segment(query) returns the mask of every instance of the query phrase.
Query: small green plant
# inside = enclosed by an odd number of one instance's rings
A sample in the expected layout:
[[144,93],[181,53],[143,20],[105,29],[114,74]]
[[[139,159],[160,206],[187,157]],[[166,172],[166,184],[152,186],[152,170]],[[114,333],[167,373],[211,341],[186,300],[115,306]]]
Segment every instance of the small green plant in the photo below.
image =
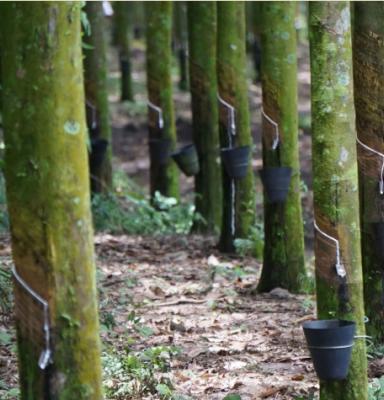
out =
[[20,393],[19,388],[12,388],[8,386],[1,380],[0,381],[0,398],[3,400],[16,400],[20,398]]
[[[3,175],[0,171],[0,232],[8,232],[9,230],[9,223],[6,201],[5,180]],[[0,145],[0,151],[1,149],[1,143]],[[0,162],[0,166],[1,168],[1,164]]]
[[384,357],[384,345],[379,343],[373,343],[373,341],[369,340],[368,342],[367,351],[367,355],[369,359],[376,359]]
[[171,346],[154,346],[138,352],[130,352],[128,349],[125,354],[107,353],[103,353],[103,361],[105,378],[104,381],[105,390],[108,398],[119,400],[130,398],[139,398],[147,394],[158,395],[161,400],[171,400],[175,398],[172,384],[166,375],[170,368],[170,362],[173,356],[179,353],[179,349]]
[[224,400],[241,400],[241,396],[238,394],[230,394],[226,395],[223,399]]
[[307,294],[314,294],[315,292],[315,278],[312,272],[309,271],[308,273],[304,274],[300,274],[298,277],[299,283],[300,281],[301,292]]
[[11,309],[12,305],[12,292],[11,273],[9,269],[5,269],[5,267],[0,264],[0,311],[6,315],[8,315]]
[[384,377],[380,377],[382,378],[377,378],[372,380],[369,385],[368,390],[368,399],[371,400],[384,400]]
[[141,199],[128,194],[122,195],[118,195],[113,193],[105,194],[98,194],[94,195],[92,201],[93,217],[96,230],[114,233],[141,234],[152,234],[155,232],[160,235],[165,234],[188,234],[195,220],[201,217],[195,211],[194,205],[178,203],[176,199],[163,196],[156,191],[152,204],[149,199]]
[[315,303],[312,299],[308,298],[307,298],[302,301],[301,306],[304,312],[306,313],[310,311],[313,311],[315,304]]
[[253,256],[258,258],[262,257],[264,236],[263,226],[260,222],[250,229],[250,233],[248,238],[239,238],[235,239],[234,244],[236,252],[241,256]]

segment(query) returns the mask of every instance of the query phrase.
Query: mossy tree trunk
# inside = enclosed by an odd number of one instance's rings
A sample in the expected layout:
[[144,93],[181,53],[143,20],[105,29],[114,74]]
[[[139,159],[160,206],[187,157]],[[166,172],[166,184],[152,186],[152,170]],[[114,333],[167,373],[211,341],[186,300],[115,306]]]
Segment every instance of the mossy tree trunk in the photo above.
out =
[[188,7],[189,57],[190,85],[192,100],[193,132],[195,144],[199,155],[200,171],[195,179],[196,201],[196,210],[205,218],[206,224],[199,224],[198,230],[213,232],[218,232],[221,224],[222,197],[221,188],[221,168],[219,160],[219,136],[217,90],[216,56],[217,24],[216,2],[190,2]]
[[96,116],[96,123],[94,127],[89,127],[90,138],[94,141],[101,139],[108,141],[107,151],[101,164],[91,169],[92,192],[106,192],[112,185],[112,141],[108,101],[106,44],[105,29],[106,23],[102,3],[97,1],[87,1],[85,8],[90,25],[90,36],[84,35],[84,41],[92,47],[84,49],[84,72],[86,101],[95,108]]
[[[160,109],[162,114],[163,124],[160,123],[160,115],[153,107],[149,107],[149,138],[150,144],[157,140],[168,140],[170,153],[176,146],[176,133],[174,111],[172,95],[171,69],[172,63],[171,44],[172,24],[172,2],[163,1],[161,2],[145,2],[146,20],[146,39],[147,47],[146,51],[147,63],[147,80],[148,98],[151,103]],[[152,195],[157,191],[166,196],[179,198],[179,175],[177,167],[173,160],[170,158],[164,163],[160,163],[156,158],[151,156],[150,178],[151,184],[151,193]]]
[[251,26],[252,41],[251,44],[252,58],[255,70],[255,74],[256,76],[255,81],[258,82],[261,80],[261,37],[262,15],[261,10],[262,6],[266,2],[258,1],[251,1],[250,4]]
[[365,309],[370,322],[367,326],[368,333],[380,342],[384,342],[384,275],[383,244],[380,240],[380,234],[374,231],[380,222],[384,230],[384,197],[380,193],[379,188],[380,174],[384,158],[370,150],[370,148],[384,155],[382,120],[384,109],[383,89],[384,85],[384,27],[382,23],[384,16],[384,3],[378,2],[355,2],[354,41],[353,41],[355,96],[357,135],[362,144],[358,144],[360,204],[362,231],[362,254],[364,281]]
[[121,76],[121,101],[134,101],[131,67],[131,56],[130,52],[131,44],[131,18],[129,14],[130,12],[130,3],[125,1],[116,1],[114,4],[114,16],[116,44],[119,52],[119,57]]
[[92,229],[87,158],[82,55],[81,48],[80,3],[70,2],[38,2],[29,4],[12,2],[2,5],[3,21],[1,27],[4,39],[3,61],[4,93],[7,99],[4,110],[5,144],[5,168],[8,210],[10,215],[13,259],[17,272],[30,288],[48,302],[53,363],[42,371],[37,364],[42,347],[40,341],[43,336],[41,318],[42,311],[33,299],[19,284],[15,282],[15,290],[23,301],[16,301],[16,309],[24,313],[22,317],[17,317],[18,346],[21,395],[21,400],[62,399],[102,400],[99,334],[96,293]]
[[130,5],[132,12],[133,37],[139,40],[143,38],[144,37],[145,29],[145,11],[144,6],[145,6],[144,2],[138,1],[132,1]]
[[[218,82],[218,93],[222,99],[235,108],[235,116],[236,134],[232,136],[234,146],[253,146],[250,130],[248,95],[248,86],[246,78],[246,55],[244,1],[229,1],[227,2],[217,2],[218,16],[218,39],[217,60]],[[250,233],[250,229],[255,222],[255,198],[254,179],[251,162],[253,157],[251,155],[246,177],[234,182],[235,190],[235,226],[234,233],[231,226],[232,214],[232,182],[223,167],[223,217],[220,247],[223,251],[234,251],[234,238],[247,238]],[[219,112],[220,126],[220,143],[222,148],[230,147],[229,138],[228,108],[221,104]]]
[[269,291],[275,287],[282,287],[294,292],[299,292],[305,279],[304,246],[304,240],[300,188],[300,171],[298,147],[297,88],[297,68],[295,18],[295,2],[264,2],[261,7],[263,24],[262,35],[262,79],[263,107],[264,113],[276,123],[279,136],[277,148],[272,147],[276,137],[276,127],[267,119],[263,117],[263,167],[290,167],[292,171],[290,186],[287,198],[284,203],[270,203],[267,196],[264,196],[264,224],[265,238],[263,264],[262,272],[258,287],[259,291]]
[[187,6],[186,2],[182,1],[174,2],[174,21],[175,45],[179,66],[179,71],[180,75],[179,82],[179,88],[184,91],[188,90],[189,84],[188,77],[189,79],[188,70],[188,27],[187,10]]
[[[315,244],[316,281],[318,312],[319,317],[323,319],[334,317],[356,321],[357,326],[357,335],[365,335],[363,291],[361,260],[359,210],[355,120],[353,98],[352,55],[350,24],[350,2],[312,2],[309,7],[312,119],[313,183],[315,220],[317,224]],[[367,367],[365,341],[357,338],[354,344],[351,363],[347,380],[320,382],[321,400],[367,400]],[[340,252],[340,259],[338,263],[336,242],[328,237],[338,240]]]

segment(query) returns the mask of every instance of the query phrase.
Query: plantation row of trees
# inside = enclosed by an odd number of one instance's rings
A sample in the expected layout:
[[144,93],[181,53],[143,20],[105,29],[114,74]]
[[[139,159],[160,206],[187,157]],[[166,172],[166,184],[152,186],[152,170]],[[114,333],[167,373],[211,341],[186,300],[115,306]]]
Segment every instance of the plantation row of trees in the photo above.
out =
[[[28,309],[28,302],[37,302],[33,313],[17,312],[17,326],[22,399],[102,399],[96,291],[93,254],[87,145],[87,119],[92,152],[89,156],[93,191],[104,191],[111,187],[111,131],[108,114],[105,23],[101,2],[87,2],[85,9],[77,2],[38,2],[30,4],[12,2],[1,5],[2,112],[4,121],[5,171],[15,270],[16,310]],[[365,336],[364,315],[370,317],[369,332],[377,341],[383,341],[383,267],[380,229],[383,225],[382,193],[383,189],[382,111],[384,16],[384,4],[379,2],[354,4],[353,58],[350,2],[311,2],[309,8],[312,92],[313,185],[316,235],[315,246],[318,313],[320,318],[337,317],[356,321],[359,336]],[[195,179],[196,207],[207,223],[195,227],[202,232],[221,231],[220,246],[223,251],[233,251],[235,238],[248,238],[255,223],[255,192],[246,72],[245,8],[243,2],[188,2],[185,18],[188,22],[188,58],[189,82],[192,98],[194,144],[197,148],[200,170]],[[295,18],[296,6],[294,2],[263,2],[260,7],[262,107],[263,181],[266,188],[267,172],[289,170],[289,191],[283,201],[272,201],[266,189],[264,199],[264,262],[258,290],[267,291],[278,286],[300,293],[305,271],[303,228],[300,194],[297,113],[297,68]],[[147,79],[149,110],[149,143],[151,158],[151,191],[179,198],[178,174],[175,162],[169,157],[158,157],[163,144],[168,152],[176,149],[176,137],[171,75],[172,2],[145,3],[147,57]],[[367,400],[366,352],[364,340],[356,340],[348,379],[340,382],[321,382],[321,399]],[[115,42],[118,46],[123,77],[122,99],[133,99],[129,75],[129,3],[116,3]],[[240,176],[231,176],[224,162],[220,162],[220,149],[242,148],[245,169]],[[85,43],[82,50],[81,19]],[[98,150],[106,155],[97,159]]]

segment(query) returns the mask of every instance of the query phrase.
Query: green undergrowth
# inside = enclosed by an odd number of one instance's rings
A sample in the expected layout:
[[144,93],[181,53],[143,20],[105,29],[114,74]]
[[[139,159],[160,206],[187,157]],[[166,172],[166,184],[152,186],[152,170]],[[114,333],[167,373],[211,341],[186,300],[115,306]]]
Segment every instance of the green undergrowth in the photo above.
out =
[[369,383],[368,392],[368,399],[371,400],[384,400],[384,375],[383,377],[374,379]]
[[102,356],[104,375],[104,387],[105,393],[108,399],[121,400],[129,398],[134,399],[139,399],[146,395],[157,395],[159,399],[166,400],[187,400],[186,398],[176,394],[170,379],[167,374],[170,370],[170,364],[173,357],[178,354],[180,350],[176,347],[172,346],[154,346],[138,351],[133,351],[126,349],[123,353],[119,353],[113,350],[109,352],[104,352]]
[[9,223],[6,201],[5,180],[2,172],[0,170],[0,233],[4,233],[9,231]]
[[117,338],[114,328],[116,324],[111,313],[101,313],[101,322],[108,339],[104,342],[109,344],[104,346],[102,357],[104,377],[103,382],[106,398],[112,400],[141,399],[149,395],[155,396],[160,400],[189,400],[188,398],[177,394],[172,383],[170,373],[172,360],[182,351],[179,347],[162,344],[143,348],[140,343],[153,334],[152,330],[145,326],[141,318],[135,311],[131,311],[127,318],[127,330],[124,334],[118,333],[120,341],[124,336],[123,346],[114,347],[112,338]]
[[114,234],[140,234],[147,235],[154,234],[158,235],[175,234],[188,234],[196,220],[203,221],[202,217],[195,211],[195,206],[190,203],[180,203],[174,198],[163,196],[157,191],[152,201],[142,193],[141,189],[126,177],[119,173],[115,179],[115,187],[114,191],[104,194],[95,194],[92,198],[92,207],[94,224],[96,231],[108,232]]
[[1,263],[0,266],[0,310],[2,314],[7,315],[10,313],[12,306],[12,289],[11,274],[10,270],[5,268]]
[[260,259],[262,258],[264,241],[264,231],[263,224],[260,222],[251,227],[249,236],[246,238],[236,238],[234,242],[235,249],[236,253],[242,256],[252,256]]

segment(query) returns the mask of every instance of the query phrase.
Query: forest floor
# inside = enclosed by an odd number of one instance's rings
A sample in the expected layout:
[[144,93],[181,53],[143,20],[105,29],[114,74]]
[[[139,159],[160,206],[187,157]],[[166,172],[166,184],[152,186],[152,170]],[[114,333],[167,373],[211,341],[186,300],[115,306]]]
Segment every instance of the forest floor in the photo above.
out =
[[[314,297],[310,295],[294,295],[278,288],[267,294],[259,294],[255,291],[262,265],[259,261],[247,256],[220,254],[216,247],[217,238],[194,235],[147,236],[97,233],[95,237],[100,307],[101,333],[103,347],[104,381],[107,399],[167,399],[222,400],[227,394],[239,394],[242,400],[277,399],[308,400],[317,398],[318,384],[306,346],[301,326],[302,322],[315,317]],[[113,144],[115,168],[125,173],[144,189],[148,190],[148,167],[144,60],[142,48],[138,44],[134,51],[135,103],[120,104],[118,100],[118,74],[115,52],[110,54],[110,98],[114,140]],[[17,399],[17,372],[14,329],[8,309],[0,306],[0,400]],[[300,134],[300,156],[304,191],[303,198],[308,265],[309,269],[313,268],[312,195],[311,189],[310,136],[302,130]],[[251,84],[249,89],[252,120],[252,131],[255,143],[254,169],[261,167],[260,118],[260,85]],[[189,94],[175,90],[178,138],[181,143],[191,140],[191,115],[189,109]],[[307,48],[301,48],[300,53],[299,85],[299,113],[305,119],[309,114],[309,72]],[[12,265],[9,239],[6,234],[0,241],[1,264],[7,269]],[[193,201],[193,178],[181,177],[183,201]],[[384,358],[379,358],[371,364],[370,377],[384,375]],[[262,193],[261,184],[257,177],[258,213],[261,220],[262,210]]]

